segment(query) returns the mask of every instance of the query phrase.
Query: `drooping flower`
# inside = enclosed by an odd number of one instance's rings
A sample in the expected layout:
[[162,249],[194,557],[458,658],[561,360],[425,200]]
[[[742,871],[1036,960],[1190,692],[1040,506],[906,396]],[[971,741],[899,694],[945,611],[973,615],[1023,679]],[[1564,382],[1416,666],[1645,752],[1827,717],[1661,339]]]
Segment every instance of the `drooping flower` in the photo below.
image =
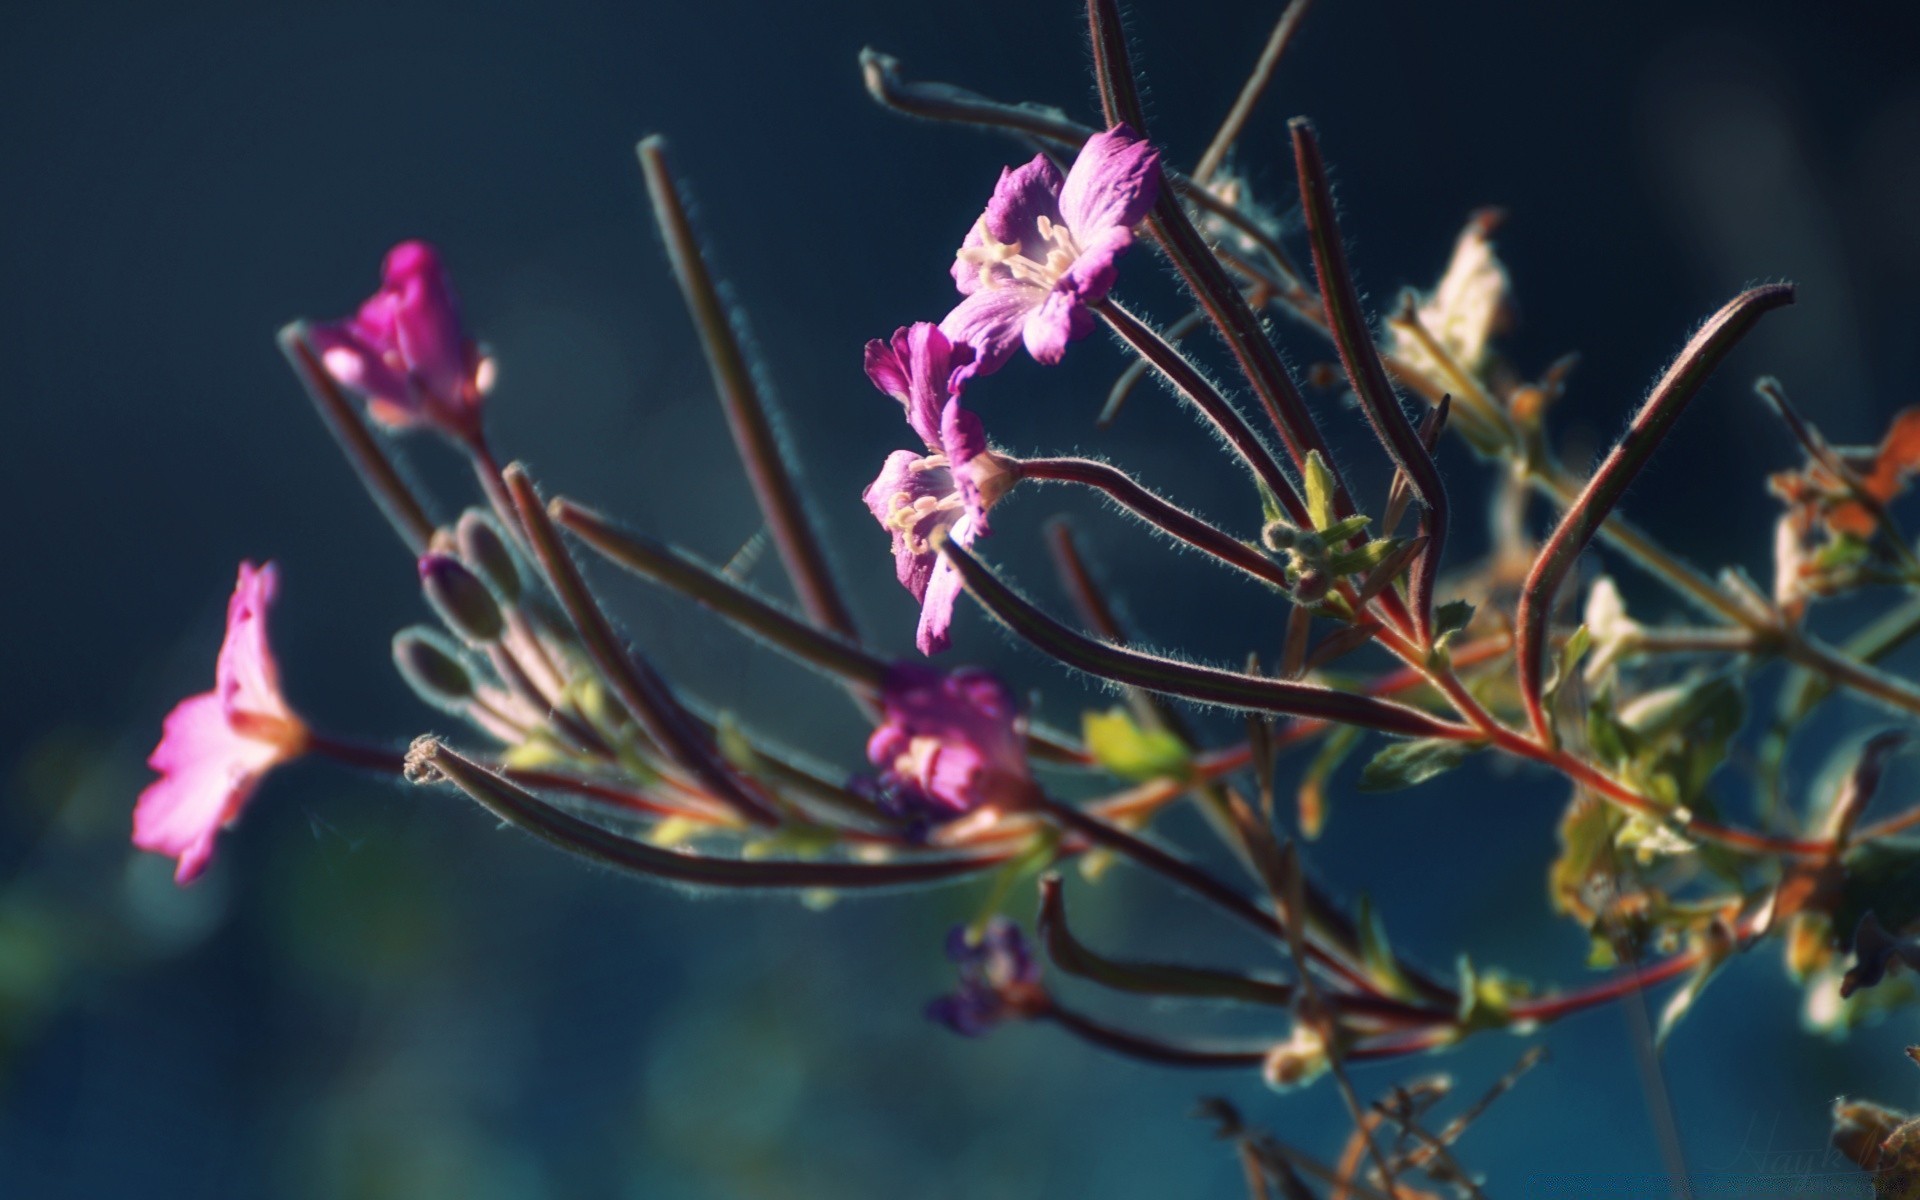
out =
[[[1458,237],[1449,264],[1434,290],[1420,298],[1417,314],[1420,325],[1459,367],[1478,373],[1487,362],[1490,341],[1511,323],[1511,284],[1505,268],[1494,251],[1491,235],[1504,216],[1499,209],[1486,209],[1474,214]],[[1392,327],[1394,353],[1425,372],[1443,377],[1447,366],[1435,359],[1422,340],[1397,324]]]
[[1002,916],[991,918],[978,941],[971,940],[967,926],[957,926],[948,934],[947,953],[958,969],[959,981],[956,991],[932,1001],[926,1010],[928,1017],[964,1036],[979,1036],[1006,1019],[1035,1016],[1045,1011],[1050,999],[1040,981],[1040,969],[1018,925]]
[[962,369],[962,377],[996,372],[1022,342],[1035,359],[1048,364],[1059,362],[1068,343],[1090,334],[1095,321],[1087,306],[1105,298],[1117,277],[1116,258],[1134,242],[1133,227],[1143,220],[1158,196],[1159,154],[1123,124],[1088,139],[1064,178],[1045,156],[1003,171],[985,211],[969,230],[951,271],[964,300],[940,323],[949,338],[973,346],[977,360]]
[[1017,699],[1006,685],[990,673],[973,667],[947,672],[911,663],[892,665],[882,680],[883,722],[869,738],[868,759],[880,771],[880,795],[902,815],[940,822],[988,809],[1017,809],[1030,797],[1033,786],[1025,754],[1024,722]]
[[873,340],[866,346],[866,370],[874,385],[902,403],[908,423],[922,438],[927,452],[893,451],[863,497],[873,515],[892,535],[898,580],[923,606],[915,643],[924,654],[935,654],[949,645],[952,614],[962,586],[956,570],[935,551],[930,540],[940,529],[964,548],[988,532],[987,511],[1014,481],[1005,460],[989,451],[979,418],[963,408],[950,380],[974,360],[970,346],[953,342],[934,325],[924,322],[898,330],[890,341]]
[[162,774],[141,793],[134,811],[133,843],[140,848],[177,859],[176,882],[187,884],[202,872],[210,859],[216,834],[236,820],[263,777],[273,768],[303,754],[309,743],[309,731],[281,695],[277,666],[268,642],[266,620],[277,586],[275,567],[242,563],[229,606],[225,637],[217,659],[215,689],[181,701],[165,719],[162,739],[148,759],[149,766]]
[[408,241],[395,246],[384,259],[382,287],[349,318],[315,325],[309,334],[326,370],[339,384],[366,397],[369,415],[386,426],[397,429],[426,424],[458,439],[468,439],[478,430],[481,398],[492,386],[493,364],[464,330],[456,298],[437,251],[424,241]]

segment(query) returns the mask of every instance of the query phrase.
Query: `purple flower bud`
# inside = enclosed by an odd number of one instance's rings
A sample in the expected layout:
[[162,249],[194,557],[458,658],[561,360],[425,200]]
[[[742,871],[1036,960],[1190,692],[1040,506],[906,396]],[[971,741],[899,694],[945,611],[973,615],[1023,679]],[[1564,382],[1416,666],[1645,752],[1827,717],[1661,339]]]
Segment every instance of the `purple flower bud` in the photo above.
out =
[[384,261],[382,286],[351,318],[316,324],[310,336],[325,368],[339,384],[365,397],[371,417],[392,429],[428,425],[460,441],[470,441],[479,434],[480,399],[490,388],[494,368],[462,326],[458,303],[435,249],[423,241],[407,241],[393,248]]
[[957,926],[948,934],[947,953],[958,969],[959,981],[956,990],[931,1002],[926,1015],[965,1037],[979,1036],[1004,1020],[1031,1017],[1045,1011],[1050,1001],[1041,982],[1040,969],[1018,925],[998,915],[988,922],[978,941],[970,939],[968,926]]

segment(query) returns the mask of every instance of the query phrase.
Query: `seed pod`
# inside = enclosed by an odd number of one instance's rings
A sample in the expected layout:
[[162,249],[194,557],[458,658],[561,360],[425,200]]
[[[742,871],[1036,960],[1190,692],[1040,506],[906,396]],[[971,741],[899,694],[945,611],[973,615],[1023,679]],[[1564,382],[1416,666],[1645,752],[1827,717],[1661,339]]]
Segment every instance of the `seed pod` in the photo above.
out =
[[446,711],[462,713],[474,694],[474,679],[458,651],[442,633],[417,625],[395,635],[392,646],[394,662],[402,677],[419,697],[429,704]]
[[522,583],[516,558],[492,517],[476,509],[469,509],[459,519],[456,534],[460,557],[492,585],[501,598],[509,605],[516,603],[521,595]]
[[504,630],[504,621],[497,601],[486,585],[458,559],[446,555],[430,554],[420,559],[419,568],[423,591],[436,613],[451,630],[470,644],[483,646],[498,641]]

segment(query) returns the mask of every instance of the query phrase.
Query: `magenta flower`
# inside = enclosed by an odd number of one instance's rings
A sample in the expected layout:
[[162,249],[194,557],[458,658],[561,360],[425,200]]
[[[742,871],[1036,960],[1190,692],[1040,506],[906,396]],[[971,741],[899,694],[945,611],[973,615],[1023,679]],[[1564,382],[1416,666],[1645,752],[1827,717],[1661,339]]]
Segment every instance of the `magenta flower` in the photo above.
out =
[[478,433],[481,398],[492,384],[493,366],[463,329],[457,301],[436,250],[424,241],[408,241],[395,246],[384,259],[382,287],[350,318],[315,325],[309,334],[326,370],[338,383],[366,397],[370,416],[392,429],[425,424],[464,441]]
[[277,586],[273,564],[258,568],[243,562],[229,607],[225,637],[217,661],[215,689],[183,700],[165,719],[163,736],[147,763],[162,775],[141,793],[134,812],[133,843],[139,848],[177,858],[176,882],[189,883],[208,865],[217,832],[235,821],[260,781],[271,769],[304,753],[309,742],[308,729],[281,696],[277,667],[267,640],[266,615]]
[[987,533],[987,511],[1014,481],[1005,461],[989,451],[980,421],[962,406],[950,380],[974,361],[971,347],[950,341],[936,326],[923,322],[897,331],[890,342],[874,340],[866,346],[866,370],[873,384],[902,403],[909,424],[923,438],[926,454],[903,450],[892,453],[863,497],[874,517],[892,534],[897,577],[923,607],[915,643],[924,654],[935,654],[949,645],[952,613],[962,586],[956,570],[935,551],[930,540],[941,530],[963,547]]
[[934,1000],[926,1009],[928,1017],[967,1037],[979,1036],[1006,1019],[1037,1016],[1047,1010],[1050,1000],[1042,984],[1040,969],[1019,927],[1007,918],[996,916],[989,921],[977,942],[969,938],[967,926],[956,926],[949,934],[946,953],[958,969],[959,983],[954,992]]
[[1116,259],[1134,240],[1132,229],[1145,217],[1157,198],[1160,171],[1157,151],[1122,124],[1087,140],[1064,179],[1048,158],[1039,155],[1022,167],[1005,169],[983,214],[967,234],[951,272],[964,299],[940,324],[950,339],[972,345],[978,357],[961,377],[997,372],[1021,341],[1036,360],[1050,365],[1059,362],[1068,343],[1088,335],[1095,323],[1087,307],[1105,298],[1117,276]]
[[950,673],[912,663],[897,663],[890,668],[882,680],[883,723],[872,734],[867,745],[868,760],[880,770],[879,791],[886,805],[902,815],[939,823],[982,810],[1019,808],[1030,798],[1034,787],[1025,755],[1024,721],[1015,697],[1002,681],[986,671],[967,667]]

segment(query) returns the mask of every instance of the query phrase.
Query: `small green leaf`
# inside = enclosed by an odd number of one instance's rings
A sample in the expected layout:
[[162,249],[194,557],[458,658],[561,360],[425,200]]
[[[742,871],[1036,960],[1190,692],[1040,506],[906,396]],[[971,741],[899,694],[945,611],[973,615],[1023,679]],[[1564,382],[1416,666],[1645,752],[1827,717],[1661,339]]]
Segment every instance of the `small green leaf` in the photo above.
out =
[[1481,1030],[1510,1028],[1513,1024],[1511,1010],[1514,1002],[1529,995],[1532,990],[1522,982],[1510,978],[1498,970],[1476,971],[1468,957],[1463,953],[1458,960],[1460,1006],[1457,1018],[1458,1025],[1463,1033]]
[[1304,479],[1308,511],[1316,529],[1327,529],[1336,519],[1333,499],[1335,492],[1335,482],[1331,472],[1321,455],[1316,451],[1309,451],[1304,469]]
[[1257,479],[1263,514],[1263,525],[1271,525],[1276,523],[1287,524],[1286,515],[1272,489],[1262,480]]
[[1356,915],[1356,921],[1363,961],[1370,975],[1393,996],[1409,1000],[1417,998],[1417,994],[1404,976],[1392,951],[1380,915],[1372,908],[1369,898],[1363,893],[1359,898]]
[[1611,691],[1607,689],[1595,697],[1588,706],[1587,735],[1589,743],[1604,765],[1613,768],[1627,761],[1638,751],[1639,739],[1615,714]]
[[1138,782],[1167,777],[1178,778],[1186,776],[1190,768],[1190,754],[1179,738],[1166,730],[1142,728],[1126,708],[1116,707],[1104,713],[1088,712],[1083,714],[1083,739],[1096,762],[1117,776]]
[[1458,766],[1471,754],[1484,746],[1483,742],[1441,738],[1395,741],[1375,755],[1362,770],[1358,785],[1361,792],[1378,792],[1400,789],[1421,783]]
[[1545,689],[1543,703],[1549,703],[1565,683],[1572,678],[1580,663],[1593,644],[1593,638],[1587,625],[1582,624],[1569,636],[1557,658],[1555,674]]
[[731,712],[723,711],[719,713],[715,723],[715,733],[717,746],[725,760],[737,769],[750,775],[757,771],[759,763],[758,755],[749,737]]
[[1329,733],[1315,757],[1304,772],[1296,794],[1298,824],[1301,836],[1310,840],[1317,838],[1324,827],[1326,819],[1325,782],[1346,759],[1361,739],[1361,731],[1351,726],[1337,726]]
[[1470,622],[1475,610],[1474,605],[1464,600],[1454,600],[1440,604],[1435,608],[1433,633],[1436,641],[1442,638],[1465,629]]
[[1374,539],[1356,550],[1335,553],[1329,560],[1329,569],[1332,574],[1340,576],[1371,571],[1398,549],[1402,542],[1397,539]]
[[1370,523],[1370,517],[1357,514],[1340,520],[1331,522],[1319,530],[1323,542],[1330,546],[1342,543],[1363,531]]

